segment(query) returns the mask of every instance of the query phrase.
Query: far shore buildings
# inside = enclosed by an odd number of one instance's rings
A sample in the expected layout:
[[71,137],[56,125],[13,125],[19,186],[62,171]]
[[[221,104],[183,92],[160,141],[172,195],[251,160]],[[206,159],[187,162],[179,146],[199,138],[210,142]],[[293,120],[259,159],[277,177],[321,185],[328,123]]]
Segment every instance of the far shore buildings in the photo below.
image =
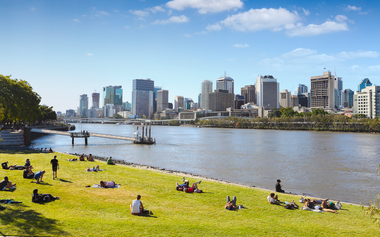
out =
[[310,107],[313,108],[326,108],[331,109],[335,107],[335,90],[334,86],[335,80],[335,76],[331,75],[331,71],[326,71],[328,72],[323,72],[323,74],[324,75],[311,77],[310,102]]
[[184,107],[184,97],[182,96],[175,96],[174,103],[174,109],[177,113],[180,107],[181,108],[183,109]]
[[354,95],[354,99],[353,97],[354,103],[353,110],[354,114],[363,114],[372,119],[380,115],[380,86],[370,85],[372,86],[366,86],[365,88],[361,89],[361,92],[356,92]]
[[100,93],[95,93],[97,92],[93,93],[92,94],[92,107],[90,107],[94,109],[99,108]]
[[256,92],[255,85],[246,85],[246,86],[241,88],[241,95],[242,97],[243,95],[245,104],[249,103],[253,103],[256,104]]
[[291,92],[287,91],[289,90],[284,89],[282,92],[281,91],[279,96],[280,98],[279,104],[280,102],[280,107],[287,108],[285,107],[290,107],[291,105]]
[[79,114],[80,117],[87,117],[88,103],[88,99],[87,94],[82,94],[84,95],[80,95],[80,99]]
[[228,92],[229,93],[234,94],[234,82],[233,78],[229,77],[228,78],[225,72],[224,76],[221,77],[217,79],[216,84],[216,90],[227,90]]
[[148,78],[149,79],[135,79],[133,80],[132,89],[132,115],[138,115],[141,117],[145,115],[145,116],[149,116],[153,112],[154,90],[154,81]]
[[257,105],[260,106],[264,107],[265,109],[274,108],[279,108],[279,83],[277,83],[277,79],[275,78],[271,75],[266,75],[264,76],[258,75],[256,82],[256,95]]
[[234,108],[234,94],[229,92],[228,90],[227,90],[218,89],[211,93],[209,93],[209,110],[216,111],[226,111],[227,108]]
[[112,104],[116,106],[119,105],[121,106],[122,104],[122,99],[123,91],[122,86],[106,86],[108,87],[103,87],[103,106],[107,105],[108,104]]
[[202,83],[201,102],[201,109],[208,110],[209,110],[209,93],[211,93],[213,89],[213,82],[208,80],[204,80]]
[[158,91],[157,92],[157,112],[161,112],[167,109],[168,107],[168,103],[169,91],[167,90],[160,90]]

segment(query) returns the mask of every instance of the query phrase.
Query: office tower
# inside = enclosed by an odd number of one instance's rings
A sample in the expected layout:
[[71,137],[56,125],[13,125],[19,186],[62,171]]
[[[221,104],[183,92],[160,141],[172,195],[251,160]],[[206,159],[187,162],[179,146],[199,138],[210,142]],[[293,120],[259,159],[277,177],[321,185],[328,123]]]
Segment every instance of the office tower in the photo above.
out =
[[342,77],[336,77],[335,75],[334,84],[334,89],[335,103],[335,107],[338,108],[341,106],[341,96],[343,85]]
[[291,95],[291,100],[290,107],[292,107],[292,108],[296,106],[299,106],[300,105],[299,100],[299,96],[297,95]]
[[241,109],[241,106],[245,104],[245,100],[244,96],[240,95],[235,95],[235,107],[233,108],[237,109]]
[[354,99],[353,97],[354,103],[353,110],[355,114],[364,114],[369,118],[375,118],[375,117],[380,115],[380,86],[376,86],[372,85],[373,86],[366,86],[365,88],[361,89],[361,92],[356,92],[354,95]]
[[281,91],[279,97],[280,95],[280,102],[279,100],[280,107],[285,107],[283,108],[290,107],[291,107],[291,92],[289,92],[289,91],[285,89],[285,90]]
[[161,112],[167,109],[168,107],[168,92],[169,94],[168,90],[158,90],[157,93],[157,112]]
[[307,93],[308,91],[308,87],[307,86],[303,84],[299,84],[299,86],[297,88],[297,94]]
[[157,111],[157,92],[160,90],[162,90],[162,87],[158,86],[154,86],[154,94],[153,109],[153,113],[156,113]]
[[201,92],[198,96],[198,107],[201,108]]
[[106,104],[103,109],[104,115],[105,118],[109,117],[113,117],[116,112],[115,105],[113,104]]
[[224,90],[218,89],[220,90],[215,90],[215,91],[208,94],[209,96],[209,107],[208,105],[209,110],[216,111],[226,111],[226,109],[231,107],[234,108],[234,94],[228,92],[228,90]]
[[150,79],[134,79],[133,82],[132,89],[133,87],[132,94],[132,115],[139,115],[141,118],[143,115],[148,116],[153,112],[154,90],[154,81]]
[[252,103],[256,104],[256,93],[255,86],[253,85],[246,85],[246,86],[241,88],[241,96],[244,96],[244,102],[247,103]]
[[353,101],[354,91],[353,91],[349,89],[346,89],[342,91],[342,106],[346,108],[351,108],[353,105]]
[[209,110],[209,93],[211,93],[213,88],[213,84],[212,81],[204,80],[202,83],[201,103],[201,108],[205,110]]
[[177,111],[178,111],[179,108],[184,108],[184,97],[182,96],[176,96],[174,100],[174,110]]
[[358,87],[358,91],[361,92],[362,90],[363,89],[367,87],[367,86],[371,86],[372,84],[368,78],[364,78],[361,82]]
[[266,75],[264,76],[258,75],[256,82],[256,96],[257,104],[258,106],[262,106],[265,108],[279,108],[279,83],[277,83],[277,79],[275,78],[271,75]]
[[82,94],[84,95],[80,95],[80,99],[79,116],[81,117],[85,117],[87,116],[88,104],[88,99],[87,94]]
[[103,106],[108,105],[106,104],[122,105],[122,97],[123,93],[122,86],[106,86],[108,87],[103,87]]
[[194,105],[194,103],[192,99],[190,98],[186,98],[186,101],[183,103],[185,103],[184,107],[185,105],[184,109],[187,110],[191,110]]
[[100,93],[92,93],[92,108],[99,108],[99,105]]
[[310,107],[313,108],[334,108],[335,106],[335,91],[334,84],[335,78],[331,73],[330,71],[326,72],[323,72],[323,74],[324,75],[311,77],[311,81],[310,100],[311,98]]
[[298,97],[298,101],[299,105],[301,105],[303,107],[310,107],[309,102],[310,100],[309,99],[310,93],[302,93],[297,95]]
[[168,109],[173,109],[173,103],[168,103]]
[[229,94],[230,93],[234,94],[234,81],[231,77],[227,77],[225,72],[224,76],[221,77],[217,79],[216,84],[216,90],[227,90]]
[[123,111],[131,111],[131,106],[132,108],[131,104],[131,102],[130,104],[127,100],[127,102],[123,102],[123,103],[122,107]]
[[66,115],[64,116],[69,117],[75,117],[75,110],[71,109],[67,110],[66,111]]

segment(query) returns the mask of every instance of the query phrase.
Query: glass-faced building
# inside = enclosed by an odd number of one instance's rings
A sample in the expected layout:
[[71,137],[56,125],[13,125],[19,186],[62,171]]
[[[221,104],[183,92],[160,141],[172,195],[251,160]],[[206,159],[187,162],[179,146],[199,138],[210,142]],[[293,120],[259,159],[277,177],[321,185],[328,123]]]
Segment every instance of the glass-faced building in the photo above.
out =
[[122,103],[122,97],[123,93],[122,86],[106,86],[108,87],[103,87],[103,106],[108,105],[106,104],[120,105],[121,107]]
[[133,80],[132,91],[132,115],[139,115],[141,118],[143,115],[148,116],[152,113],[153,113],[154,91],[154,81],[150,79],[135,79]]
[[87,117],[88,103],[88,99],[87,94],[82,94],[84,95],[80,95],[80,99],[79,116],[82,117]]
[[358,91],[361,92],[362,90],[363,89],[367,87],[368,86],[372,86],[372,84],[368,78],[364,78],[361,82],[358,87]]

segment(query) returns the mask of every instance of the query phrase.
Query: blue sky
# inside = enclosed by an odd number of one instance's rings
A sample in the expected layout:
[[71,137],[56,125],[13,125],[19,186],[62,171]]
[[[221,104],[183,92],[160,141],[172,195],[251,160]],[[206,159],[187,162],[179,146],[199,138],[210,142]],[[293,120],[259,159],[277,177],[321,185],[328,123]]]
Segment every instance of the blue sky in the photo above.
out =
[[110,85],[122,85],[124,93],[123,100],[131,102],[132,80],[138,78],[151,78],[155,84],[169,90],[169,99],[171,103],[178,94],[196,100],[203,80],[215,81],[226,72],[235,80],[235,93],[239,95],[241,87],[255,83],[257,75],[273,75],[280,84],[280,90],[286,89],[294,91],[299,83],[310,86],[310,76],[322,75],[325,68],[342,77],[344,89],[349,88],[356,91],[361,79],[368,77],[372,82],[380,86],[380,54],[379,43],[380,1],[273,1],[221,0],[148,0],[100,1],[17,0],[0,0],[0,53],[0,73],[28,81],[42,98],[42,103],[53,107],[57,112],[79,107],[79,94],[91,95],[94,91],[102,93],[102,87]]

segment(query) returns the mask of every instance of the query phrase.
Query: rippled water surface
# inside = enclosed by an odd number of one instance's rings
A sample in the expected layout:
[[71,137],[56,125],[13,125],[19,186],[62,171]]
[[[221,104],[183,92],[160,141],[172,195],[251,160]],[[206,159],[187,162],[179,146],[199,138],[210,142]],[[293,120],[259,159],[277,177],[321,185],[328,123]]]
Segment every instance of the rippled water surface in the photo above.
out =
[[[42,147],[51,147],[58,152],[82,153],[100,156],[110,156],[130,162],[187,172],[247,185],[273,189],[277,178],[281,179],[283,187],[286,191],[300,194],[305,193],[310,195],[357,203],[367,203],[380,193],[377,168],[380,163],[380,135],[368,134],[297,131],[253,130],[161,126],[152,126],[152,135],[158,142],[154,145],[135,145],[131,142],[91,137],[88,146],[84,146],[84,139],[76,139],[73,147],[69,136],[49,135],[33,140],[32,144],[35,148]],[[126,125],[75,124],[78,130],[115,135],[132,136],[135,126]]]

